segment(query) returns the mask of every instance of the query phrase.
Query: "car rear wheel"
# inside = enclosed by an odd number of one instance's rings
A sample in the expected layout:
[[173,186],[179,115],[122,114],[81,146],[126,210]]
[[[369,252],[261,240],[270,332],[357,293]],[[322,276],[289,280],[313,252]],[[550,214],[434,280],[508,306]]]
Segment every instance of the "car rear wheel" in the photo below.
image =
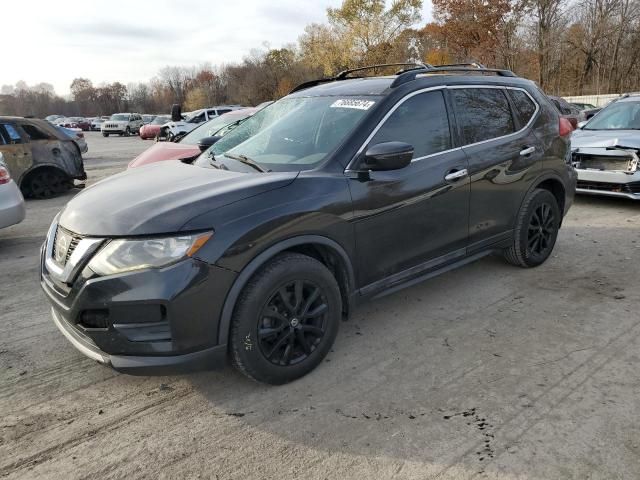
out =
[[107,133],[103,133],[105,132],[102,133],[103,137],[107,137],[110,135]]
[[54,169],[47,168],[36,170],[30,174],[23,183],[22,188],[23,193],[26,197],[40,199],[50,198],[64,193],[70,189],[73,184],[70,178],[64,172]]
[[555,196],[547,190],[541,189],[534,189],[526,198],[517,217],[512,246],[505,250],[504,254],[507,261],[514,265],[524,267],[535,267],[545,262],[550,255],[555,245],[560,227],[561,213]]
[[287,253],[278,256],[258,271],[245,287],[237,302],[232,320],[230,339],[230,351],[234,365],[245,375],[257,381],[273,384],[283,384],[303,376],[315,368],[329,352],[337,333],[342,311],[341,296],[337,282],[329,270],[316,259],[296,253]]

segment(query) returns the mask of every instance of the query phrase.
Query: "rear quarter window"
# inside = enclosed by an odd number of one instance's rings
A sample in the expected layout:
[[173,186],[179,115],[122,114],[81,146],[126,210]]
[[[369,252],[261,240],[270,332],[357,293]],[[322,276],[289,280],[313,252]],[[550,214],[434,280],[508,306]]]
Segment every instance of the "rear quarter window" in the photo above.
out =
[[521,126],[523,127],[528,124],[536,112],[537,106],[524,91],[513,89],[509,91],[516,109],[515,113]]
[[504,136],[515,132],[515,127],[510,107],[505,92],[499,88],[492,89],[488,88],[464,88],[460,89],[452,89],[451,94],[454,104],[458,123],[463,139],[463,143],[467,145]]

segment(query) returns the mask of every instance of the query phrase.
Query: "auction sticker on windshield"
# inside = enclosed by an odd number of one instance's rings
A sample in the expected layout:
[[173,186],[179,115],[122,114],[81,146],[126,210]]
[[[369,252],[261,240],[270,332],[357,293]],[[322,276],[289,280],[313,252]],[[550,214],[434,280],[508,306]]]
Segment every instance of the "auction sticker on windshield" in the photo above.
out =
[[350,108],[364,110],[368,110],[375,103],[374,101],[355,99],[338,99],[329,107],[334,108]]

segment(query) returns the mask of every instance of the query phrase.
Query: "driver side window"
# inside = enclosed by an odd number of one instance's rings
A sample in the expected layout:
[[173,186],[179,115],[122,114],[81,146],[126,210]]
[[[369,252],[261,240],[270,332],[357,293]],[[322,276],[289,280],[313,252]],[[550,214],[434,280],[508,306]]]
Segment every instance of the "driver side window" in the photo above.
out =
[[369,146],[385,142],[397,141],[407,143],[414,147],[413,160],[429,155],[448,150],[452,148],[451,134],[449,126],[448,116],[442,91],[432,91],[416,95],[403,102],[388,118],[371,140]]

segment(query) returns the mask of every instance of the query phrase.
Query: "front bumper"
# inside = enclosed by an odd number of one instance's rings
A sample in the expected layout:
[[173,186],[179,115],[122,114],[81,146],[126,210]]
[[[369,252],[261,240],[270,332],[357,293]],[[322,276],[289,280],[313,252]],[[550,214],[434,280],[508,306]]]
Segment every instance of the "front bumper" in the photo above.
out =
[[41,285],[52,306],[53,321],[66,338],[83,354],[117,370],[132,374],[168,374],[216,368],[225,364],[227,351],[226,342],[218,339],[218,324],[226,295],[236,277],[233,272],[190,258],[164,268],[143,270],[98,278],[86,266],[68,283],[61,282],[47,268],[46,249],[43,245],[41,256]]
[[226,345],[220,345],[195,352],[181,355],[161,356],[110,355],[99,349],[91,339],[74,328],[57,314],[53,307],[51,312],[54,323],[60,331],[76,349],[86,356],[103,364],[111,367],[120,372],[137,375],[151,375],[160,374],[165,375],[215,369],[225,364],[227,351]]
[[636,200],[640,200],[640,171],[631,174],[623,171],[604,171],[580,169],[576,169],[578,176],[578,180],[576,192],[581,194],[598,195],[625,198]]

